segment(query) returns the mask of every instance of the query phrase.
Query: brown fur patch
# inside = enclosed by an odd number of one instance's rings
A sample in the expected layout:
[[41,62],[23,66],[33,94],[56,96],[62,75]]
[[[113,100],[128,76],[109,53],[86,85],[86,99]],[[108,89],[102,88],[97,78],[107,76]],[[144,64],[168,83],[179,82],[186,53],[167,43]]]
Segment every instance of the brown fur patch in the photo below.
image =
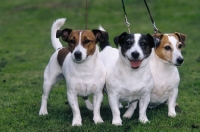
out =
[[[96,39],[92,31],[88,30],[83,30],[81,36],[81,42],[80,42],[83,47],[87,49],[87,55],[93,55],[96,49]],[[69,50],[72,52],[77,45],[79,44],[79,36],[81,31],[79,30],[75,30],[71,32],[68,38],[69,46]],[[75,41],[74,42],[74,43],[71,42]]]
[[[172,55],[173,47],[170,41],[169,40],[167,35],[163,35],[161,40],[159,41],[161,41],[159,45],[155,50],[155,52],[159,58],[164,60],[167,61],[172,61]],[[169,51],[165,50],[165,48],[163,47],[167,46],[167,45],[171,47],[171,50],[167,50]]]
[[187,36],[186,35],[181,33],[176,32],[174,33],[177,37],[178,36],[179,41],[182,43],[183,47],[185,47],[186,46],[185,41]]
[[[87,30],[82,32],[82,36],[81,40],[82,40],[83,47],[87,49],[87,55],[93,55],[96,49],[96,39],[92,31]],[[90,41],[88,43],[84,43],[88,40]]]
[[65,59],[65,58],[69,52],[70,52],[68,48],[61,48],[63,49],[59,50],[57,58],[59,65],[62,66]]
[[[73,30],[70,34],[68,38],[68,45],[69,43],[68,47],[71,53],[72,51],[73,53],[74,48],[78,45],[79,41],[79,37],[80,31],[78,30]],[[73,43],[73,41],[74,41],[74,42]]]

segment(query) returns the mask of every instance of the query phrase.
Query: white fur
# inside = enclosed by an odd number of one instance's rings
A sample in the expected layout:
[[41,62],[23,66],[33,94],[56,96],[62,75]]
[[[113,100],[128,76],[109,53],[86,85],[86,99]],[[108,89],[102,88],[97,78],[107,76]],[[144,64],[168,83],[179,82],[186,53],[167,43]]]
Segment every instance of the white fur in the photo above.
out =
[[63,47],[59,40],[59,38],[56,38],[56,32],[64,23],[66,19],[64,18],[63,18],[56,20],[53,24],[51,30],[51,37],[52,45],[56,51],[54,52],[49,61],[49,62],[46,67],[44,73],[43,91],[41,106],[40,108],[39,115],[44,115],[48,114],[47,107],[47,102],[49,94],[53,86],[56,82],[62,78],[63,78],[63,76],[62,72],[61,67],[58,63],[57,59],[58,51],[60,51],[56,49]]
[[52,45],[54,48],[56,50],[63,47],[61,43],[60,42],[59,38],[54,37],[56,36],[56,33],[59,28],[60,29],[61,26],[64,25],[64,24],[66,20],[66,18],[59,18],[61,19],[57,19],[52,26],[51,31],[51,37]]
[[[78,100],[77,95],[86,96],[92,94],[94,95],[93,100],[94,108],[92,108],[92,105],[89,100],[85,100],[86,105],[89,109],[93,109],[93,113],[94,113],[93,119],[95,123],[99,123],[103,122],[103,121],[100,115],[100,107],[103,97],[102,91],[105,83],[105,79],[106,73],[103,63],[100,58],[98,46],[96,44],[96,49],[94,54],[87,57],[82,63],[78,63],[74,62],[72,58],[74,56],[70,53],[68,54],[65,59],[62,67],[59,65],[57,60],[58,50],[52,55],[48,64],[45,69],[44,74],[44,78],[43,91],[41,107],[39,113],[40,115],[44,115],[48,114],[47,109],[47,102],[50,91],[53,85],[64,75],[65,79],[66,79],[67,89],[67,95],[68,101],[72,109],[73,115],[72,127],[73,126],[78,126],[82,125],[82,121],[78,104]],[[64,23],[64,19],[59,19],[53,23],[51,33],[52,44],[55,49],[56,49],[63,46],[62,45],[59,40],[58,38],[57,40],[55,33]],[[82,52],[83,48],[83,47],[79,47]]]
[[177,64],[176,59],[180,56],[182,57],[181,53],[178,50],[175,44],[176,44],[178,40],[177,40],[173,37],[169,37],[169,39],[173,46],[172,61],[173,64],[169,63],[159,58],[155,53],[154,48],[151,55],[150,65],[152,73],[154,80],[155,86],[152,91],[151,96],[151,100],[149,106],[150,107],[154,107],[161,104],[166,102],[167,100],[168,106],[168,116],[173,117],[177,116],[176,115],[175,109],[177,96],[178,96],[178,87],[180,80],[179,73],[177,68],[174,64]]
[[74,55],[76,51],[82,52],[81,53],[82,57],[81,55],[81,60],[77,62],[79,63],[83,62],[83,60],[84,62],[87,57],[87,51],[81,44],[81,38],[82,32],[80,32],[79,44],[77,45],[73,51],[72,55],[72,59],[75,61],[76,61],[75,56],[76,55]]
[[[132,69],[130,65],[130,63],[127,58],[125,58],[122,56],[120,48],[118,49],[107,46],[104,50],[100,52],[101,58],[105,65],[107,73],[106,78],[106,87],[108,95],[109,103],[109,104],[111,108],[113,117],[112,122],[112,124],[117,125],[122,125],[122,121],[120,116],[119,105],[119,101],[124,101],[129,102],[134,101],[136,102],[131,103],[128,109],[124,115],[122,116],[126,118],[131,118],[137,105],[137,100],[139,100],[140,109],[139,114],[139,120],[143,123],[145,123],[149,121],[146,115],[146,110],[150,100],[150,94],[154,84],[150,69],[150,67],[149,63],[150,57],[147,58],[143,60],[140,66],[140,68],[136,69]],[[132,51],[137,50],[139,53],[139,47],[135,47],[131,48]],[[127,56],[129,56],[128,54],[127,52]]]
[[99,57],[98,45],[97,47],[96,45],[96,50],[93,56],[90,57],[90,59],[86,60],[81,63],[76,63],[71,59],[72,55],[70,53],[67,57],[63,65],[62,69],[66,79],[67,87],[67,97],[73,112],[73,117],[72,126],[79,125],[81,125],[81,118],[80,111],[78,107],[77,95],[86,96],[92,94],[94,95],[93,100],[93,104],[94,108],[93,112],[94,114],[93,119],[95,123],[99,123],[103,122],[103,121],[100,115],[100,107],[103,97],[103,92],[102,94],[103,87],[105,83],[105,75],[106,75],[104,66],[102,62]]
[[172,64],[176,65],[177,63],[177,58],[179,57],[183,58],[181,54],[180,50],[177,49],[176,44],[179,43],[177,39],[173,36],[170,36],[168,35],[169,40],[171,43],[173,47],[172,58]]

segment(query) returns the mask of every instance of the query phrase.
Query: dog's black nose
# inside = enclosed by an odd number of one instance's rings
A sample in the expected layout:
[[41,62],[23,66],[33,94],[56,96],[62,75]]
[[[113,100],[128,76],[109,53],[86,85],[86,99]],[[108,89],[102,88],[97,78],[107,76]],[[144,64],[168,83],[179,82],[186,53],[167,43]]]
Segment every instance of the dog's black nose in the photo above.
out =
[[76,51],[74,54],[76,60],[81,60],[82,53],[80,51]]
[[134,59],[137,59],[139,56],[139,52],[135,51],[136,52],[132,52],[131,54]]
[[178,57],[177,60],[178,65],[179,64],[182,64],[184,60],[182,57]]

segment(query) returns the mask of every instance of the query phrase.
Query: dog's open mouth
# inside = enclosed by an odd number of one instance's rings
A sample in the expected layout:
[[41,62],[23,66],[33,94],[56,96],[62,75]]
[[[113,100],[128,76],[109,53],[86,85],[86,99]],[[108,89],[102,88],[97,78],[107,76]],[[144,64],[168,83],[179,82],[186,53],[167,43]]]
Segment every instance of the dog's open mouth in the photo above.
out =
[[135,69],[139,68],[140,64],[141,64],[142,60],[130,60],[131,67],[134,69]]

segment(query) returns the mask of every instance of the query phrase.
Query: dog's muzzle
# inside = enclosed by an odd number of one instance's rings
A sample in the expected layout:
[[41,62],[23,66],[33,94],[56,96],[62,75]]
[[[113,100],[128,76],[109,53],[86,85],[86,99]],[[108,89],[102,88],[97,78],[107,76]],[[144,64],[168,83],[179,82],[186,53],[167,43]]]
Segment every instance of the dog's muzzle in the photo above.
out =
[[129,59],[131,67],[134,69],[138,69],[142,61],[143,60],[138,60],[140,54],[138,54],[140,53],[136,51],[131,53],[132,59]]

